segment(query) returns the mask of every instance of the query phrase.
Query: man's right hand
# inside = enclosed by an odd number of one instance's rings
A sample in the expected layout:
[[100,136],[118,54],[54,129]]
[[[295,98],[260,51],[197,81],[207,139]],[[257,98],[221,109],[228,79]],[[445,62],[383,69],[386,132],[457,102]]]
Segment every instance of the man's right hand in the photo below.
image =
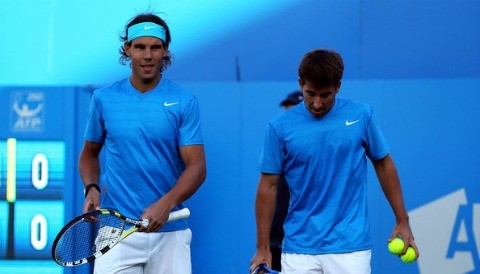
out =
[[265,264],[270,267],[271,265],[272,256],[270,251],[269,248],[259,248],[255,254],[250,262],[250,264],[249,273],[253,273],[254,270],[261,264]]
[[100,193],[94,188],[90,189],[90,190],[85,198],[84,205],[83,203],[82,213],[84,213],[95,210],[99,210],[100,208]]

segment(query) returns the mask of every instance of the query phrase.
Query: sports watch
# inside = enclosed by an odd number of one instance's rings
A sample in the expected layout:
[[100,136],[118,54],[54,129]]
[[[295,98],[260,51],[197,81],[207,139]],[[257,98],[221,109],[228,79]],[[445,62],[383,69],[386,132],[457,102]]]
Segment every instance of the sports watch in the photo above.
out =
[[98,192],[101,193],[101,189],[97,183],[91,183],[86,186],[85,185],[84,192],[85,197],[86,197],[90,189],[93,188],[97,189]]

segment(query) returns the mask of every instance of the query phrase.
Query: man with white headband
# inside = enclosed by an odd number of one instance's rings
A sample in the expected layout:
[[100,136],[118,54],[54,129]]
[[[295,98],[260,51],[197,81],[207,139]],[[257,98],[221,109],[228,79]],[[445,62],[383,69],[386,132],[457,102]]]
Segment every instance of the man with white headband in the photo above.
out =
[[[184,208],[183,202],[196,192],[206,178],[206,166],[197,98],[175,83],[163,77],[162,73],[171,63],[171,56],[168,49],[171,39],[169,28],[163,19],[151,13],[135,16],[125,27],[125,35],[120,37],[124,43],[120,49],[120,62],[125,65],[129,63],[132,72],[129,78],[123,79],[108,86],[94,91],[91,99],[85,134],[84,146],[79,158],[79,170],[85,189],[85,199],[82,212],[103,208],[113,209],[133,219],[142,219],[146,218],[150,220],[148,228],[142,228],[128,237],[95,261],[94,273],[100,274],[117,273],[169,274],[174,273],[178,274],[191,273],[190,243],[192,235],[186,219],[166,223],[169,213]],[[104,157],[99,157],[102,150]]]

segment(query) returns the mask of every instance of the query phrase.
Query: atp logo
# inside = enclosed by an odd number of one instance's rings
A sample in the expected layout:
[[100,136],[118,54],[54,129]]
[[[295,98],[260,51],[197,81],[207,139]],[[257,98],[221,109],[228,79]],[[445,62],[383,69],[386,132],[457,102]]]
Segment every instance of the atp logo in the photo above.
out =
[[421,274],[438,273],[447,273],[451,274],[470,273],[480,273],[480,203],[475,203],[468,201],[465,189],[461,189],[456,191],[409,212],[411,226],[415,236],[415,240],[420,250],[420,257],[418,263],[419,269]]
[[12,93],[11,100],[11,131],[43,131],[44,127],[45,107],[45,97],[44,93],[40,92],[16,92]]

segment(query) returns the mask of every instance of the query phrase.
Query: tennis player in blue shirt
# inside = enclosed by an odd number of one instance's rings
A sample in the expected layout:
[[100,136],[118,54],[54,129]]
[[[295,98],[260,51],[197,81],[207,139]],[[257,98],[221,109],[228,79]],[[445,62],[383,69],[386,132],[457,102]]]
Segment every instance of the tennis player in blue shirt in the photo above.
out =
[[[94,92],[91,99],[85,134],[85,142],[79,158],[79,170],[85,189],[84,212],[102,207],[116,210],[133,219],[149,219],[150,223],[147,229],[142,228],[143,233],[135,233],[121,242],[110,251],[95,261],[94,273],[103,274],[115,273],[134,274],[170,274],[174,273],[191,274],[190,244],[192,235],[186,220],[182,220],[166,223],[169,213],[183,208],[183,202],[196,192],[205,179],[206,167],[197,99],[177,84],[163,77],[162,73],[170,64],[171,56],[168,49],[171,38],[169,28],[163,19],[151,13],[135,16],[125,27],[125,35],[120,38],[125,42],[120,49],[122,63],[131,65],[131,76]],[[101,183],[99,159],[100,150],[104,152],[105,163]]]
[[305,101],[280,114],[268,124],[259,164],[261,173],[256,198],[257,250],[251,262],[250,272],[263,262],[271,266],[271,254],[269,248],[269,233],[275,207],[277,185],[280,174],[284,174],[289,187],[290,197],[289,209],[284,226],[285,234],[283,242],[281,263],[282,273],[305,273],[341,274],[345,273],[366,274],[371,272],[371,243],[369,223],[367,216],[367,158],[371,160],[384,193],[396,218],[396,224],[390,238],[402,237],[407,246],[412,246],[418,252],[409,223],[409,218],[405,207],[401,186],[394,163],[389,153],[389,148],[373,112],[372,107],[366,104],[338,98],[344,66],[341,56],[335,51],[321,49],[309,52],[304,56],[299,66],[299,83]]

